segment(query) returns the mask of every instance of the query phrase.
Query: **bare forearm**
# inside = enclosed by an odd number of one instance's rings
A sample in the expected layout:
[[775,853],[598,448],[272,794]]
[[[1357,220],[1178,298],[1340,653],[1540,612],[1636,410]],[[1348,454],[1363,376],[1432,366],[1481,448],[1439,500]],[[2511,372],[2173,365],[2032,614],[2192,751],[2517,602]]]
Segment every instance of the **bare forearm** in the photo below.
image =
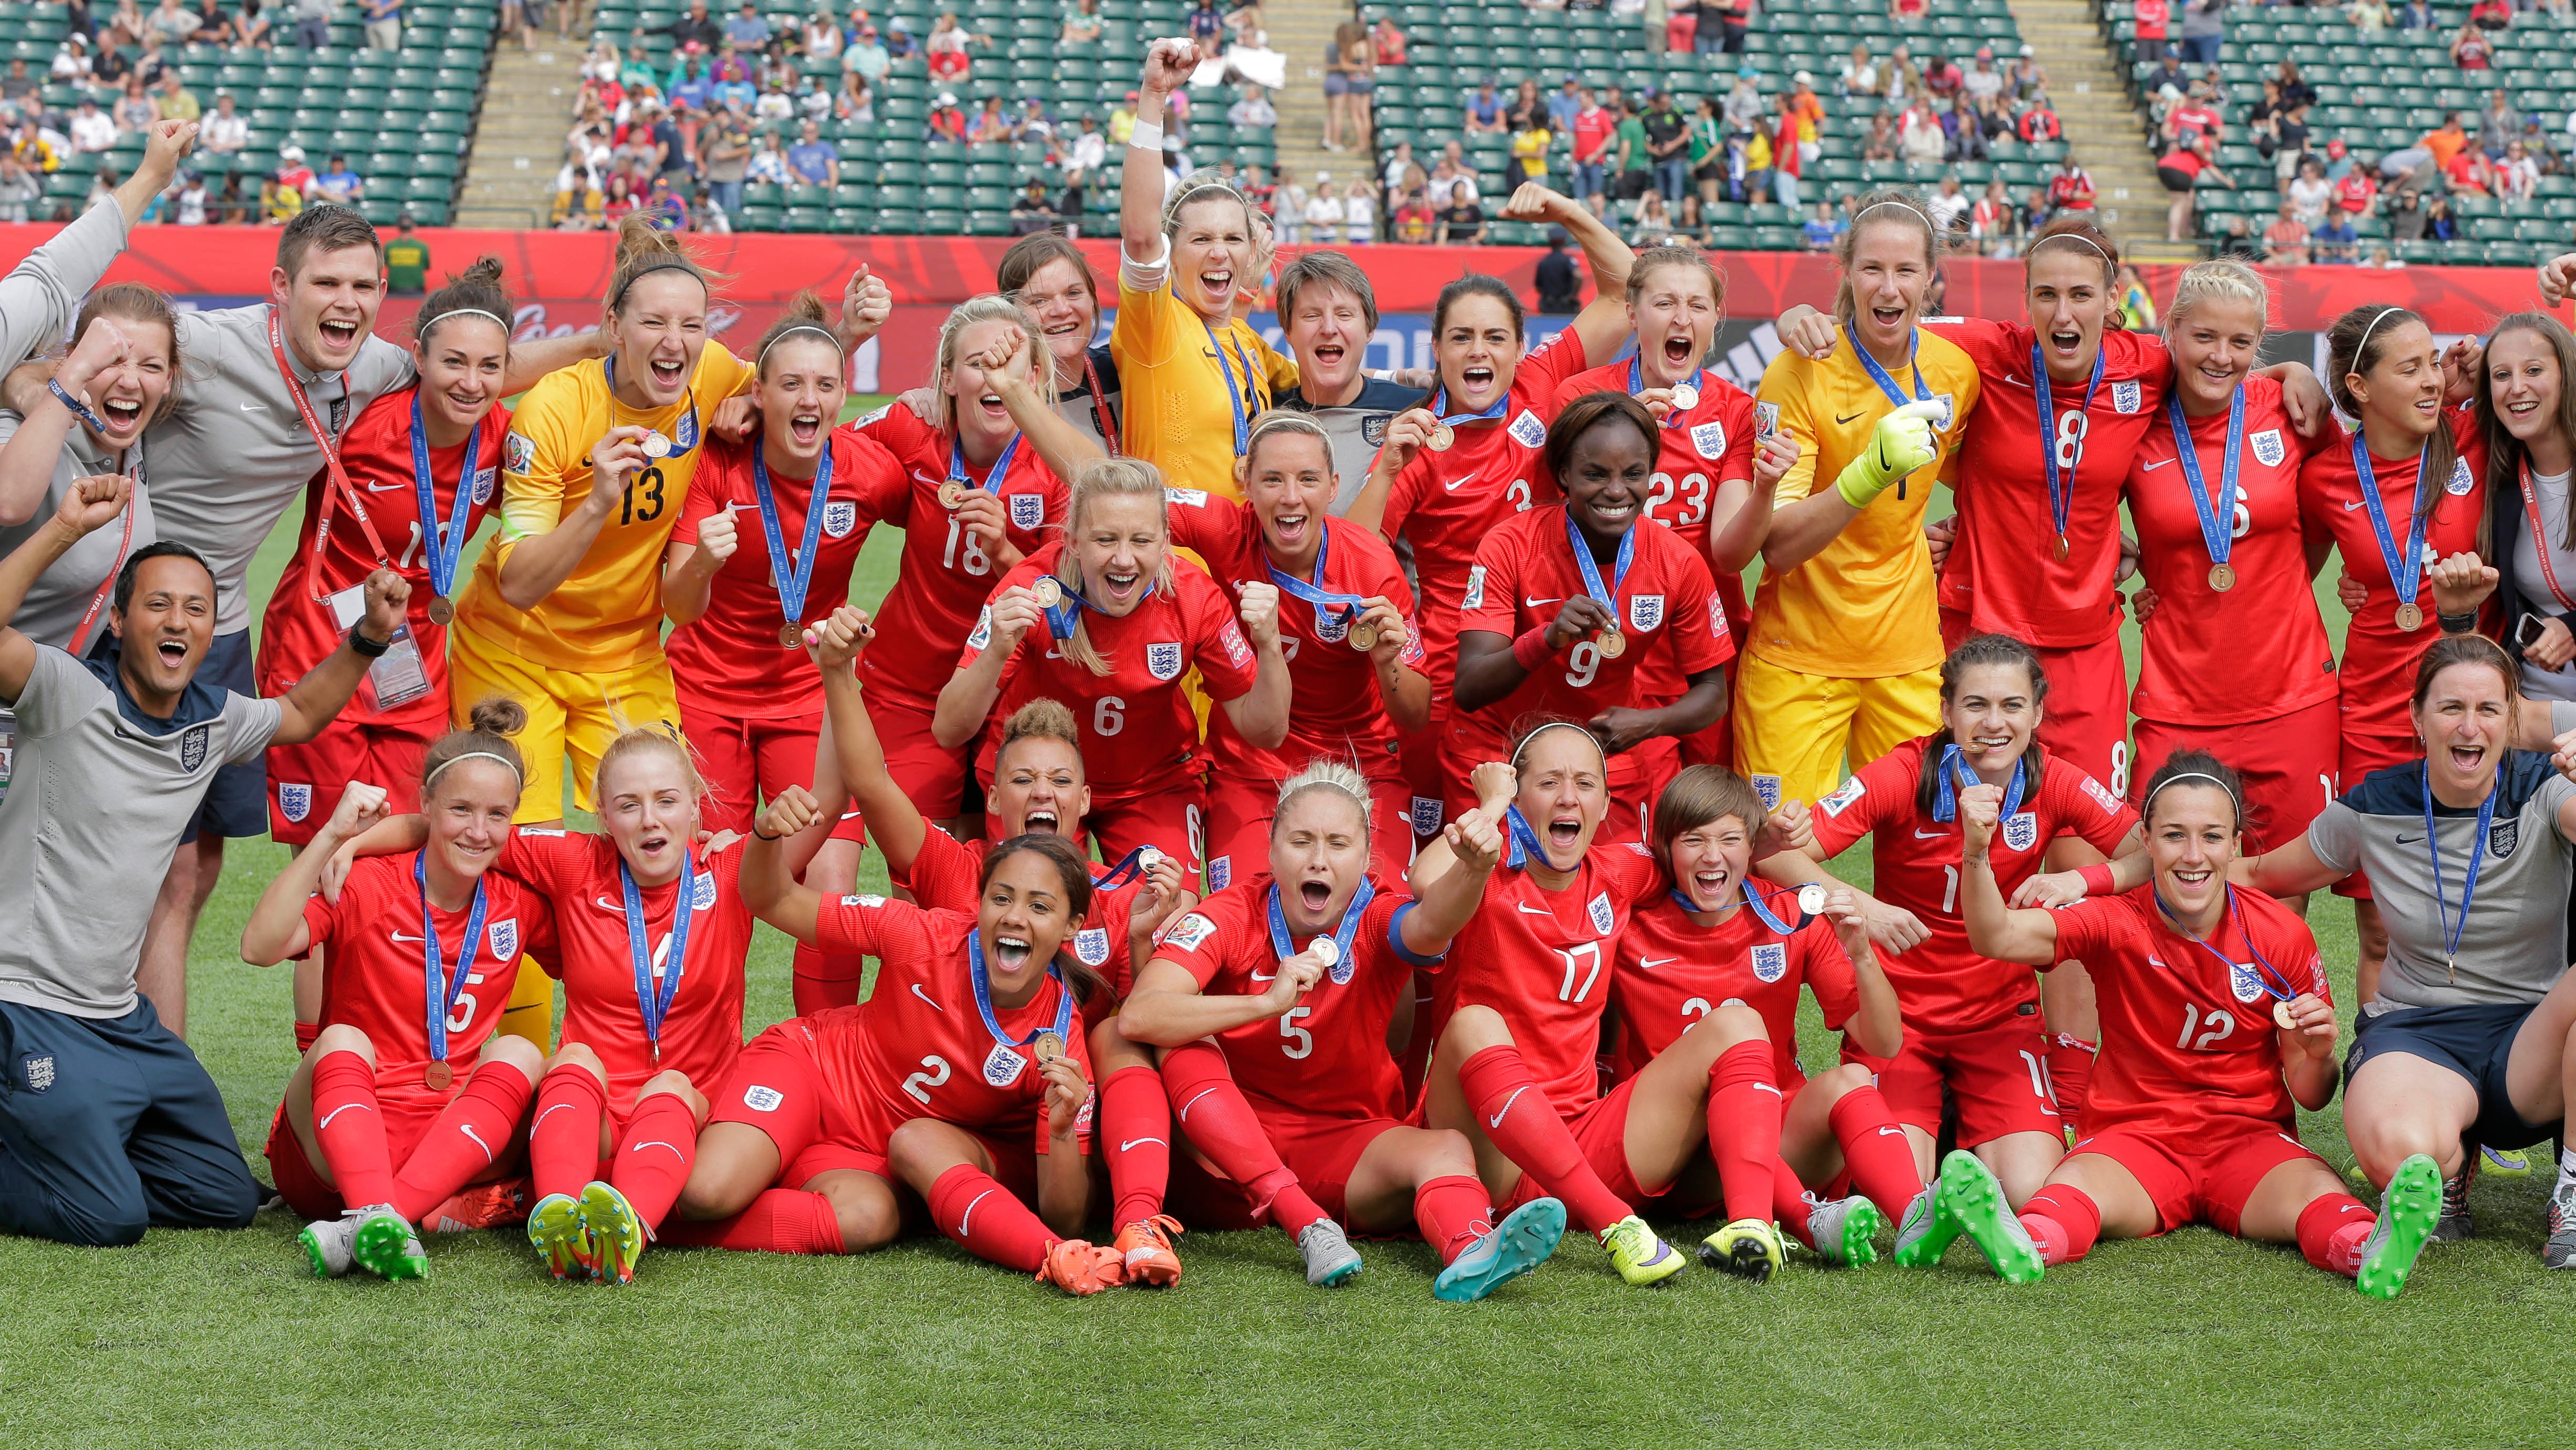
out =
[[1962,866],[1961,909],[1971,949],[1993,959],[2037,966],[2055,962],[2055,922],[2045,910],[2013,911],[2005,905],[1987,855],[1968,856]]
[[944,748],[954,749],[971,739],[988,718],[998,695],[1003,655],[997,650],[989,647],[977,659],[959,671],[943,689],[936,704],[932,729],[935,742]]
[[1213,996],[1169,990],[1145,989],[1133,993],[1118,1016],[1119,1031],[1131,1041],[1160,1047],[1176,1047],[1238,1027],[1275,1018],[1280,1012],[1262,997],[1234,995]]
[[1040,1155],[1039,1216],[1049,1229],[1060,1236],[1070,1237],[1081,1232],[1088,1213],[1090,1185],[1089,1168],[1074,1136],[1050,1134],[1047,1153]]
[[604,356],[607,350],[602,334],[595,328],[556,338],[537,338],[511,341],[505,369],[504,392],[521,392],[549,373],[593,357]]
[[[348,703],[373,661],[359,653],[345,638],[340,647],[298,681],[281,700],[282,720],[273,742],[284,746],[304,743],[319,735]],[[352,639],[362,625],[351,630]]]
[[676,626],[686,626],[703,617],[710,603],[713,577],[723,564],[710,562],[711,556],[704,550],[688,545],[674,545],[662,581],[664,615]]
[[[1144,262],[1162,253],[1161,206],[1164,191],[1160,150],[1129,144],[1125,146],[1121,164],[1121,199],[1120,222],[1123,258]],[[1148,89],[1141,92],[1135,125],[1158,127],[1164,122],[1168,93]]]
[[319,890],[323,870],[345,840],[326,824],[304,850],[296,854],[263,892],[244,927],[239,954],[249,965],[269,967],[293,955],[303,933],[303,909],[307,900]]
[[[1729,480],[1718,485],[1718,501],[1710,525],[1709,543],[1714,567],[1721,573],[1739,574],[1764,550],[1775,521],[1773,489],[1756,487],[1748,480]],[[1728,504],[1730,497],[1736,501],[1731,509]]]
[[1466,636],[1461,638],[1453,688],[1456,708],[1469,711],[1480,710],[1509,697],[1530,675],[1516,655],[1511,641],[1477,631],[1471,646]]
[[1011,418],[1048,468],[1060,479],[1070,482],[1083,465],[1105,456],[1099,445],[1050,407],[1035,387],[1011,386],[1000,391],[1003,402]]
[[1424,675],[1398,664],[1379,672],[1379,693],[1392,721],[1401,732],[1410,733],[1425,729],[1430,719],[1431,684]]

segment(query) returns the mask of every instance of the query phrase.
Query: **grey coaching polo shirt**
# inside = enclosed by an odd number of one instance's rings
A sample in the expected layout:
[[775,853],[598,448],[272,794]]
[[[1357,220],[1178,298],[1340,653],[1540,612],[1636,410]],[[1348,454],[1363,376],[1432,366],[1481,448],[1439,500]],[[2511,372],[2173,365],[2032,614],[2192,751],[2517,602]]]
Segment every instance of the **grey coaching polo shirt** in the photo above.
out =
[[[98,447],[84,428],[72,427],[37,509],[23,525],[0,528],[0,558],[18,549],[48,523],[81,477],[130,471],[134,478],[130,539],[124,520],[114,521],[83,536],[40,575],[10,622],[11,626],[39,644],[71,649],[73,634],[103,587],[110,585],[126,553],[158,540],[157,523],[150,499],[148,446],[128,450],[125,457]],[[15,412],[0,408],[0,448],[14,437],[24,420]],[[108,631],[104,605],[92,622],[88,643]]]
[[2563,973],[2571,870],[2576,854],[2558,830],[2558,812],[2576,793],[2541,754],[2511,751],[2502,766],[2494,816],[2483,840],[2477,840],[2477,808],[2433,807],[2449,921],[2456,925],[2471,851],[2483,853],[2476,890],[2459,939],[2456,982],[2445,965],[2449,952],[2425,833],[2422,761],[2372,772],[2316,818],[2306,834],[2313,853],[2332,870],[2367,872],[2390,943],[2376,1001],[2364,1009],[2536,1002]]
[[1393,417],[1422,400],[1422,391],[1369,376],[1350,405],[1318,407],[1307,404],[1297,388],[1278,397],[1277,406],[1306,414],[1323,427],[1330,440],[1338,487],[1329,513],[1337,517],[1345,515],[1367,482],[1367,475]]
[[15,368],[43,350],[63,341],[86,295],[96,287],[110,263],[125,248],[127,237],[123,211],[112,199],[100,201],[0,279],[0,371]]
[[14,702],[18,730],[13,778],[0,809],[0,1001],[94,1019],[117,1018],[135,1009],[138,954],[160,884],[182,834],[219,766],[255,759],[279,730],[281,705],[192,683],[167,722],[145,716],[125,694],[110,664],[86,666],[60,650],[41,646],[26,686]]

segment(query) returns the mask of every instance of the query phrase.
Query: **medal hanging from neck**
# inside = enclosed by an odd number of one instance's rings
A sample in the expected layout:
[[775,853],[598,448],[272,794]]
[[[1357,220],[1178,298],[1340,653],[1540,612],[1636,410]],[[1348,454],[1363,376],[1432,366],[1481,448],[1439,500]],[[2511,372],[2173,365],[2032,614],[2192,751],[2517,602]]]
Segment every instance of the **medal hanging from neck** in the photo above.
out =
[[477,470],[482,422],[478,419],[469,431],[464,447],[462,464],[447,517],[441,521],[419,389],[415,388],[411,404],[410,439],[416,504],[424,535],[424,563],[429,574],[432,594],[426,613],[432,623],[443,627],[453,620],[454,580],[467,534],[472,505],[472,481]]
[[1152,845],[1141,845],[1130,850],[1104,873],[1093,878],[1094,891],[1113,890],[1130,882],[1140,880],[1155,866],[1165,859],[1164,853]]
[[[1844,324],[1847,344],[1881,393],[1895,406],[1902,407],[1911,402],[1930,401],[1934,398],[1923,381],[1918,361],[1920,329],[1910,329],[1906,365],[1910,372],[1913,386],[1913,397],[1909,399],[1886,368],[1863,346],[1850,324]],[[1899,478],[1895,491],[1900,500],[1906,497],[1907,478]]]
[[1359,606],[1365,602],[1362,596],[1335,592],[1324,587],[1330,535],[1328,521],[1315,519],[1318,529],[1317,548],[1311,581],[1297,576],[1264,559],[1271,580],[1284,593],[1314,605],[1315,632],[1319,639],[1347,641],[1351,648],[1362,651],[1373,649],[1378,637],[1376,627],[1361,622]]
[[2435,811],[2435,801],[2430,781],[2432,763],[2428,753],[2421,780],[2421,804],[2427,850],[2430,857],[2437,910],[2444,937],[2447,982],[2456,985],[2456,959],[2488,847],[2497,802],[2501,789],[2501,771],[2479,806],[2464,878],[2462,900],[2455,915],[2449,907],[2442,869],[2442,856]]
[[[1980,777],[1965,763],[1964,752],[1952,742],[1943,747],[1937,768],[1936,789],[1932,815],[1936,823],[1956,820],[1958,793],[1981,783]],[[1997,822],[1998,830],[2019,811],[2027,786],[2027,760],[2016,756],[2012,778],[2006,787]]]
[[[1330,936],[1318,936],[1309,942],[1309,950],[1329,948],[1320,952],[1331,980],[1337,985],[1347,984],[1355,971],[1356,963],[1351,944],[1360,923],[1376,892],[1373,883],[1363,876]],[[1283,963],[1297,952],[1286,923],[1279,885],[1274,881],[1268,891],[1267,910],[1269,936],[1276,958]]]
[[485,884],[479,876],[475,882],[459,959],[452,978],[447,975],[435,920],[426,889],[426,847],[416,859],[414,875],[422,912],[428,1059],[423,1072],[423,1083],[433,1091],[445,1092],[454,1082],[454,1070],[447,1060],[449,1022],[469,982],[484,929],[487,906]]
[[[1820,883],[1806,883],[1794,888],[1771,891],[1757,891],[1749,878],[1738,882],[1742,900],[1773,933],[1785,936],[1805,925],[1805,921],[1821,912],[1827,895],[1826,888]],[[1768,903],[1769,899],[1783,895],[1793,895],[1802,920],[1794,926],[1772,912]],[[1696,914],[1709,912],[1714,909],[1701,907],[1679,888],[1668,891],[1669,898],[1684,912]]]
[[[938,498],[942,509],[953,511],[978,487],[969,475],[960,440],[953,440],[947,477],[938,488]],[[999,497],[1007,472],[1023,436],[1015,431],[987,471],[983,490]]]
[[1447,452],[1455,443],[1455,424],[1489,421],[1501,418],[1510,404],[1508,393],[1482,412],[1449,413],[1448,391],[1444,385],[1435,396],[1431,408],[1436,420],[1427,443],[1436,452]]
[[2073,490],[2089,422],[2090,409],[2105,371],[2106,356],[2098,349],[2081,410],[2076,414],[2077,428],[2069,439],[2068,456],[2061,467],[2051,380],[2043,364],[2042,348],[2034,341],[2030,356],[2036,407],[2055,538],[2055,556],[2060,563],[2069,560],[2071,549],[2068,536]]
[[1588,541],[1575,521],[1570,504],[1563,515],[1569,545],[1588,596],[1605,606],[1611,621],[1596,638],[1595,647],[1602,659],[1616,660],[1625,653],[1626,642],[1618,626],[1619,616],[1618,594],[1633,560],[1636,532],[1634,524],[1621,535],[1611,580],[1605,588]]
[[[642,445],[645,457],[656,462],[686,454],[695,448],[700,438],[699,420],[694,398],[694,381],[684,391],[685,408],[675,424],[676,439],[656,429],[649,429]],[[615,375],[615,358],[603,358],[603,375],[614,403]]]
[[1017,1081],[1026,1062],[1033,1057],[1042,1067],[1063,1054],[1071,1026],[1073,999],[1053,964],[1047,967],[1044,975],[1057,983],[1059,998],[1058,1010],[1052,1026],[1021,1037],[1005,1033],[995,1015],[980,929],[970,927],[967,938],[973,992],[981,1019],[994,1044],[984,1064],[985,1082],[999,1089]]
[[2157,891],[2154,896],[2159,910],[2173,927],[2220,962],[2229,972],[2231,993],[2236,993],[2239,979],[2250,975],[2263,993],[2275,999],[2271,1017],[2282,1031],[2296,1030],[2297,1024],[2291,1005],[2300,992],[2266,959],[2239,921],[2232,886],[2225,886],[2225,908],[2221,920],[2221,933],[2234,922],[2252,960],[2240,964],[2190,928]]
[[2206,485],[2189,423],[2177,391],[2167,399],[2168,426],[2177,451],[2177,460],[2189,493],[2211,565],[2206,579],[2212,592],[2226,593],[2236,583],[2236,573],[2230,562],[2237,483],[2244,431],[2245,391],[2240,383],[2231,395],[2219,488],[2214,498]]
[[664,958],[657,960],[649,947],[649,932],[639,886],[622,856],[618,865],[638,1009],[649,1044],[651,1065],[658,1071],[661,1061],[660,1032],[682,981],[693,912],[696,881],[693,851],[684,851],[682,872],[676,883],[671,929]]
[[[1232,416],[1232,456],[1238,460],[1247,454],[1249,446],[1249,416],[1246,405],[1246,392],[1254,386],[1256,376],[1248,360],[1239,356],[1230,359],[1213,325],[1203,318],[1202,322],[1207,334],[1209,345],[1222,374]],[[1241,366],[1244,376],[1239,384],[1236,376],[1236,367]]]
[[[337,509],[343,502],[358,522],[378,568],[391,570],[394,566],[366,508],[359,490],[353,485],[338,454],[335,435],[322,424],[288,358],[282,328],[276,308],[271,308],[269,319],[270,342],[283,384],[300,418],[320,452],[328,476],[316,521],[307,589],[313,602],[325,603],[332,592],[324,586],[324,563]],[[423,513],[424,530],[435,516],[434,510]]]
[[[1695,369],[1690,379],[1673,385],[1668,390],[1671,396],[1670,405],[1659,425],[1665,428],[1678,428],[1686,425],[1689,412],[1696,407],[1701,392],[1695,384],[1704,377],[1705,369]],[[1642,354],[1632,356],[1627,391],[1632,398],[1645,390],[1642,369]]]
[[1513,869],[1523,869],[1533,861],[1550,864],[1543,841],[1516,804],[1506,809],[1504,823],[1506,838],[1504,864]]
[[[1106,613],[1086,598],[1077,585],[1068,585],[1052,574],[1039,576],[1029,587],[1046,620],[1052,637],[1059,641],[1071,638],[1084,610]],[[1140,597],[1139,604],[1153,596],[1156,587],[1149,582]]]
[[831,488],[832,452],[828,435],[811,483],[799,549],[792,562],[788,554],[783,527],[765,462],[763,442],[755,440],[751,462],[759,515],[771,568],[771,576],[786,621],[778,634],[782,647],[793,650],[802,642],[802,619]]
[[2418,601],[2427,548],[2425,540],[2430,511],[2415,506],[2423,482],[2420,454],[2409,500],[2409,534],[2402,552],[2394,539],[2379,490],[2363,432],[2356,430],[2349,441],[2360,497],[2398,601],[2394,617],[2397,628],[2408,633],[2420,629],[2424,617]]

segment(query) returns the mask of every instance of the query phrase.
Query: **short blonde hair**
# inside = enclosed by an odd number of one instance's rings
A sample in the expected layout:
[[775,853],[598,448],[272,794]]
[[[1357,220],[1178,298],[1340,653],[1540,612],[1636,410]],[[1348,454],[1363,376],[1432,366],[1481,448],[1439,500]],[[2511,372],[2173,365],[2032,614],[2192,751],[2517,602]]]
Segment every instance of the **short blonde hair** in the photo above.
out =
[[[1059,555],[1055,577],[1069,592],[1081,589],[1080,570],[1071,545],[1078,537],[1085,517],[1098,501],[1109,498],[1145,497],[1154,501],[1157,519],[1164,521],[1168,538],[1164,478],[1158,467],[1142,459],[1122,455],[1092,459],[1079,468],[1071,482],[1071,502],[1066,530],[1068,546]],[[1072,634],[1061,642],[1061,656],[1100,677],[1110,673],[1110,663],[1089,639],[1083,610],[1076,605]],[[1152,586],[1168,593],[1174,586],[1168,550]]]

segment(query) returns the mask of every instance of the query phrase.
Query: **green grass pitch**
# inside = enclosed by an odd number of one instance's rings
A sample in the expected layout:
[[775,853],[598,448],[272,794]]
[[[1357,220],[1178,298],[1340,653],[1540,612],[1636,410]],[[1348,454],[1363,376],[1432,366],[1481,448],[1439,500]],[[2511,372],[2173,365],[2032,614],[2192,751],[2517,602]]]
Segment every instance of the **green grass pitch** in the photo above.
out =
[[[140,1247],[100,1253],[0,1238],[0,1445],[71,1446],[1245,1445],[2220,1446],[2567,1444],[2545,1398],[2572,1371],[2576,1275],[2547,1275],[2537,1262],[2545,1173],[2478,1185],[2476,1240],[2430,1249],[2400,1301],[2368,1302],[2284,1248],[2240,1244],[2204,1229],[2102,1248],[2035,1287],[2003,1287],[1964,1242],[1937,1271],[1830,1271],[1801,1255],[1773,1285],[1757,1288],[1696,1268],[1655,1290],[1624,1289],[1595,1245],[1570,1235],[1553,1264],[1475,1307],[1432,1301],[1433,1256],[1419,1243],[1364,1243],[1368,1271],[1345,1291],[1309,1290],[1277,1233],[1187,1235],[1181,1286],[1072,1301],[928,1238],[853,1260],[654,1250],[631,1288],[553,1285],[513,1232],[434,1238],[426,1282],[313,1281],[282,1210],[237,1233],[153,1231]],[[251,901],[285,856],[265,841],[238,842],[195,942],[191,1036],[226,1096],[253,1167],[293,1054],[287,973],[243,966],[233,950]],[[786,940],[762,926],[751,964],[750,1030],[789,1014]],[[2350,995],[2350,909],[2320,896],[2315,918],[2339,992]],[[857,594],[872,601],[890,582],[897,539],[871,541]],[[2348,1169],[2337,1106],[2306,1121],[2308,1141]],[[261,558],[255,584],[264,598],[294,538],[290,519]],[[1831,1043],[1810,1020],[1809,1062],[1830,1060]],[[1836,865],[1866,883],[1865,852]],[[1668,1231],[1686,1245],[1710,1229],[1703,1223]]]

